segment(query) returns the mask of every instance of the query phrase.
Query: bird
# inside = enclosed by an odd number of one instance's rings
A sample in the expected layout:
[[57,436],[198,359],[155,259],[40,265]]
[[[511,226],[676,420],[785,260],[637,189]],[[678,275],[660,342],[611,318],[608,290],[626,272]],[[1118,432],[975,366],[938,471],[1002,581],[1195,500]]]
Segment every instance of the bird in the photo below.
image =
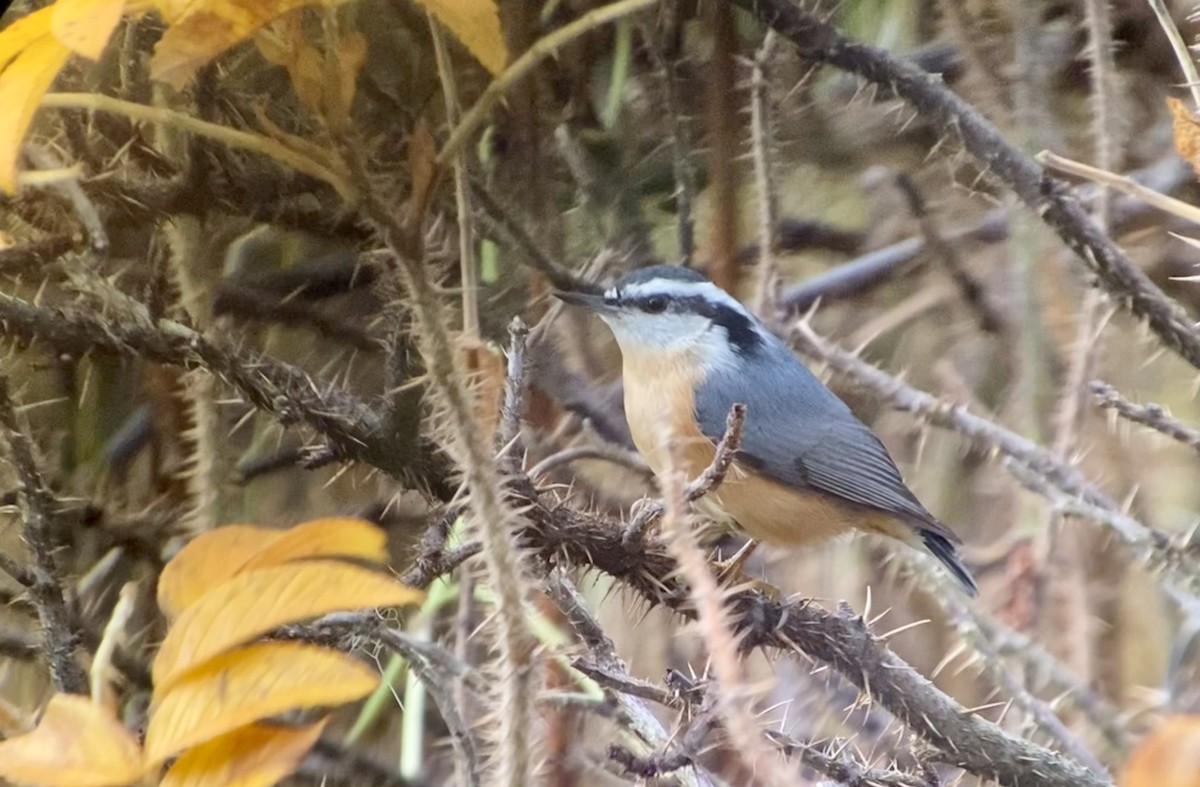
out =
[[933,554],[969,596],[978,594],[977,585],[956,550],[962,541],[924,506],[906,484],[884,444],[792,351],[739,301],[692,268],[657,264],[626,274],[605,291],[579,289],[554,292],[562,302],[591,310],[608,325],[621,351],[625,413],[635,447],[659,478],[671,467],[662,438],[664,427],[677,439],[679,461],[693,480],[711,464],[734,404],[745,405],[741,442],[726,478],[702,499],[708,514],[744,533],[752,541],[788,547],[810,546],[855,530],[881,535]]

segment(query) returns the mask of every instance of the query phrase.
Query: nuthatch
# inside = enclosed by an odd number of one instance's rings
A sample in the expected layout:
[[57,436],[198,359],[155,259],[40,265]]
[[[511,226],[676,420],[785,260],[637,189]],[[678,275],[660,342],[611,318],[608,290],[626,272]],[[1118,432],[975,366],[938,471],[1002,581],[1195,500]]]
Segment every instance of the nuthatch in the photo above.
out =
[[746,408],[741,444],[727,479],[703,499],[722,517],[755,541],[785,545],[808,545],[856,529],[889,537],[933,553],[972,596],[978,588],[954,549],[960,539],[926,509],[906,485],[883,443],[866,425],[737,300],[692,269],[656,265],[628,274],[602,295],[570,292],[556,293],[564,301],[591,309],[609,325],[622,351],[625,411],[634,443],[656,473],[663,473],[666,463],[660,439],[664,423],[681,441],[680,458],[690,478],[698,477],[711,463],[733,404],[742,403]]

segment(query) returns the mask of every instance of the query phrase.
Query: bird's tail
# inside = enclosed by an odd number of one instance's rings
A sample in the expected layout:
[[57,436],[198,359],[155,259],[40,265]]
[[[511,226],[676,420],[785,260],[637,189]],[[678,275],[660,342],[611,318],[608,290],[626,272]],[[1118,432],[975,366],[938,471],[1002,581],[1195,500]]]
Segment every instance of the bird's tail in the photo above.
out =
[[924,529],[920,534],[925,546],[934,556],[938,558],[961,585],[968,594],[973,597],[978,594],[978,587],[970,573],[961,561],[954,545],[949,539],[939,533]]

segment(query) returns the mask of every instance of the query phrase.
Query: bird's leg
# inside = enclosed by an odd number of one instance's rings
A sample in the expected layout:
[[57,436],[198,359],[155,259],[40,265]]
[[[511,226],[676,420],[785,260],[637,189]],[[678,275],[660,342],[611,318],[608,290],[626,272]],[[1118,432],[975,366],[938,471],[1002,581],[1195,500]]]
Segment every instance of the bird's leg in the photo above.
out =
[[731,579],[744,580],[743,569],[745,564],[758,547],[758,541],[748,540],[730,559],[715,562],[714,566],[717,570],[717,577],[719,582],[724,583]]

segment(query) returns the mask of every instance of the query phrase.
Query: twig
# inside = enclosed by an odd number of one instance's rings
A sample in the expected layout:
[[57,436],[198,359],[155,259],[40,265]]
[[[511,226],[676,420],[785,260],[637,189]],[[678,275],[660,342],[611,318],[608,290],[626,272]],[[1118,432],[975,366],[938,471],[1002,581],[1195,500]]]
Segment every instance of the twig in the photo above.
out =
[[1112,410],[1125,419],[1150,428],[1199,452],[1200,452],[1200,430],[1187,426],[1168,415],[1160,405],[1156,404],[1139,405],[1129,401],[1120,395],[1114,387],[1100,380],[1094,380],[1090,385],[1090,391],[1095,398],[1096,405],[1103,409]]
[[988,120],[952,91],[913,64],[900,60],[884,51],[853,40],[788,0],[727,0],[753,13],[761,22],[795,44],[804,58],[833,65],[861,77],[906,100],[943,135],[961,140],[967,152],[1004,183],[1078,255],[1115,300],[1146,321],[1163,343],[1200,369],[1200,333],[1185,310],[1161,291],[1108,237],[1101,233],[1079,204],[1035,162],[1008,143]]
[[[797,777],[763,744],[762,733],[742,676],[742,666],[733,632],[731,608],[712,573],[692,531],[686,494],[689,489],[685,471],[680,461],[678,438],[664,427],[661,439],[667,463],[660,479],[663,490],[664,513],[662,527],[665,541],[687,585],[691,603],[695,610],[700,632],[708,649],[710,665],[715,677],[715,707],[735,750],[735,754],[756,777],[769,787],[779,787],[796,783]],[[727,435],[740,439],[740,423],[745,413],[736,406],[730,413]],[[710,476],[718,479],[725,474],[723,470],[715,470]]]
[[[713,460],[697,478],[688,483],[684,491],[684,500],[688,503],[694,502],[710,492],[722,483],[732,464],[740,447],[746,413],[746,405],[735,402],[727,416],[725,430],[716,448]],[[625,529],[622,538],[628,548],[633,548],[643,540],[646,528],[663,514],[662,504],[649,503],[643,507]]]
[[[1108,787],[1107,782],[1049,749],[1021,740],[967,710],[939,691],[871,634],[861,619],[845,613],[833,614],[812,603],[778,603],[749,592],[734,595],[730,602],[742,649],[765,648],[802,651],[837,671],[938,749],[932,756],[938,761],[957,766],[1010,787],[1027,787],[1031,773],[1038,773],[1039,787]],[[676,577],[677,565],[660,543],[646,542],[641,550],[631,554],[621,542],[622,524],[539,500],[532,488],[516,485],[522,501],[529,506],[528,544],[546,559],[576,566],[590,566],[613,576],[653,604],[663,605],[693,619],[695,614]]]
[[438,165],[443,166],[451,162],[453,158],[483,124],[508,89],[534,71],[543,60],[556,55],[563,46],[603,25],[656,4],[659,0],[620,0],[591,11],[536,41],[501,74],[491,82],[477,101],[464,115],[438,154]]
[[[798,284],[786,288],[781,296],[782,306],[791,312],[806,312],[819,299],[828,300],[862,295],[894,278],[926,248],[925,238],[917,236],[872,251]],[[1009,237],[1010,210],[998,209],[987,214],[981,221],[945,230],[942,236],[949,242],[999,243]],[[1160,193],[1175,191],[1191,181],[1194,176],[1190,168],[1176,157],[1172,156],[1131,174],[1131,179]],[[1149,210],[1142,201],[1126,196],[1114,202],[1112,230],[1117,231]],[[1100,190],[1096,185],[1089,183],[1074,188],[1071,192],[1084,202],[1093,202]],[[788,220],[784,220],[779,228],[781,247],[786,246]],[[847,244],[847,251],[855,251]]]
[[[83,225],[91,251],[95,258],[93,262],[97,264],[103,261],[107,255],[110,247],[108,236],[104,223],[94,203],[79,184],[78,178],[69,178],[47,186],[52,190],[58,193],[70,203],[77,217]],[[62,162],[48,150],[38,145],[26,145],[26,154],[38,169],[47,170],[59,169],[63,166]]]
[[42,340],[57,351],[80,356],[93,352],[133,356],[190,369],[205,368],[226,379],[258,408],[275,415],[282,424],[305,423],[329,440],[345,458],[361,458],[398,478],[408,480],[427,478],[430,468],[421,466],[425,459],[394,451],[379,418],[367,404],[334,385],[318,381],[299,368],[249,351],[220,345],[184,325],[165,319],[151,321],[143,306],[137,311],[127,310],[120,320],[102,318],[95,313],[65,312],[38,306],[0,292],[0,333],[27,341]]
[[1164,0],[1148,0],[1151,7],[1168,39],[1185,79],[1185,83],[1191,94],[1196,109],[1200,111],[1200,74],[1192,57],[1191,51],[1176,25]]
[[992,305],[985,290],[966,268],[955,246],[944,237],[937,221],[929,212],[922,194],[911,177],[902,173],[897,179],[900,190],[907,199],[910,210],[920,225],[925,246],[942,262],[963,299],[976,315],[980,329],[990,333],[1001,332],[1005,327],[1005,319]]
[[932,561],[917,553],[905,556],[904,563],[911,568],[909,575],[940,607],[965,643],[974,650],[987,673],[996,684],[1011,696],[1017,706],[1025,712],[1034,724],[1055,739],[1066,753],[1101,777],[1111,778],[1104,766],[1098,759],[1058,717],[1044,701],[1034,695],[1004,664],[999,652],[978,624],[978,615],[955,595],[942,592],[927,579],[933,574]]
[[[531,782],[535,715],[533,707],[536,679],[536,640],[525,617],[524,603],[529,593],[522,552],[516,545],[513,531],[519,519],[504,495],[501,474],[494,461],[494,452],[484,438],[463,373],[451,342],[449,328],[439,295],[430,279],[422,244],[423,207],[428,195],[420,192],[432,186],[432,171],[426,184],[416,183],[403,222],[371,192],[364,193],[363,208],[395,255],[417,325],[417,340],[427,372],[430,393],[436,397],[444,411],[449,438],[446,447],[464,474],[473,528],[479,533],[489,580],[497,596],[496,615],[499,631],[500,694],[496,714],[498,783],[521,787]],[[418,159],[420,138],[414,134],[413,164],[430,168],[432,162]]]
[[347,203],[355,204],[357,200],[356,187],[325,162],[318,162],[267,136],[248,132],[209,122],[169,109],[147,106],[95,93],[50,93],[43,96],[40,103],[42,107],[81,109],[116,113],[131,119],[166,125],[215,140],[225,145],[265,155],[299,172],[321,180],[332,186]]
[[1200,224],[1200,208],[1145,187],[1130,178],[1060,156],[1050,151],[1042,151],[1035,156],[1038,162],[1051,169],[1103,185],[1137,198],[1156,208],[1191,222]]
[[22,533],[32,558],[30,594],[36,605],[42,630],[45,656],[48,661],[52,680],[59,691],[86,695],[88,687],[86,674],[75,659],[79,636],[72,623],[72,617],[67,604],[60,570],[55,559],[54,522],[59,504],[46,483],[35,461],[33,445],[19,423],[9,392],[7,376],[0,376],[0,423],[9,451],[9,459],[20,481],[20,500],[24,524]]
[[754,56],[751,80],[751,132],[750,141],[753,159],[758,208],[758,265],[755,307],[758,314],[768,318],[773,317],[778,307],[779,272],[774,254],[778,207],[772,168],[774,141],[770,102],[770,80],[767,68],[777,37],[773,30],[769,30]]
[[[507,374],[503,400],[497,433],[497,445],[501,452],[501,457],[520,457],[523,451],[519,443],[526,382],[525,375],[525,360],[526,340],[530,330],[517,315],[511,321],[508,328],[510,340],[507,365]],[[520,458],[514,461],[519,469]]]
[[608,444],[599,444],[569,447],[547,456],[528,470],[528,475],[536,481],[560,466],[584,459],[599,459],[619,465],[641,475],[649,480],[653,480],[653,472],[640,455],[634,452]]
[[[626,690],[627,686],[640,684],[630,677],[611,640],[587,607],[584,600],[568,577],[562,571],[549,572],[542,585],[587,648],[600,674],[612,677],[608,682],[598,680],[628,721],[621,728],[628,732],[629,743],[649,756],[668,747],[670,737],[658,719],[642,700],[647,699],[664,704],[668,702],[666,693],[649,683],[648,693]],[[666,775],[675,783],[695,787],[712,785],[715,781],[702,766],[697,765],[691,772],[685,771]],[[592,676],[596,674],[582,669],[583,673]]]
[[[1024,484],[1029,486],[1033,478],[1037,484],[1034,488],[1061,507],[1078,504],[1084,510],[1098,514],[1093,521],[1109,526],[1122,541],[1135,550],[1149,554],[1167,566],[1183,567],[1193,563],[1187,552],[1173,545],[1168,537],[1120,512],[1115,502],[1081,475],[1077,469],[1066,463],[1045,448],[995,423],[912,387],[845,351],[831,346],[813,332],[806,322],[799,321],[790,336],[802,352],[826,363],[858,384],[870,390],[899,410],[910,412],[932,424],[954,431],[1008,457],[1005,466]],[[1184,570],[1174,574],[1181,580],[1189,573]]]
[[221,282],[216,288],[213,298],[212,310],[215,316],[227,313],[240,318],[307,327],[327,338],[343,342],[363,352],[376,352],[382,349],[381,340],[353,325],[343,318],[331,316],[317,306],[296,298],[282,298],[269,290],[243,285],[234,280]]
[[670,137],[675,185],[676,230],[680,264],[689,267],[694,263],[695,243],[694,205],[696,188],[696,176],[688,123],[682,108],[678,86],[678,58],[675,52],[668,53],[665,41],[678,32],[681,10],[676,4],[665,4],[660,7],[659,15],[661,32],[657,36],[650,28],[644,31],[644,39],[649,42],[647,51],[656,69],[662,73],[664,108],[670,120]]
[[529,266],[545,276],[552,285],[560,289],[575,291],[585,291],[595,288],[580,279],[571,271],[558,265],[545,253],[527,230],[499,204],[486,187],[475,179],[470,179],[469,185],[474,202],[481,209],[488,220],[514,243],[523,253]]

